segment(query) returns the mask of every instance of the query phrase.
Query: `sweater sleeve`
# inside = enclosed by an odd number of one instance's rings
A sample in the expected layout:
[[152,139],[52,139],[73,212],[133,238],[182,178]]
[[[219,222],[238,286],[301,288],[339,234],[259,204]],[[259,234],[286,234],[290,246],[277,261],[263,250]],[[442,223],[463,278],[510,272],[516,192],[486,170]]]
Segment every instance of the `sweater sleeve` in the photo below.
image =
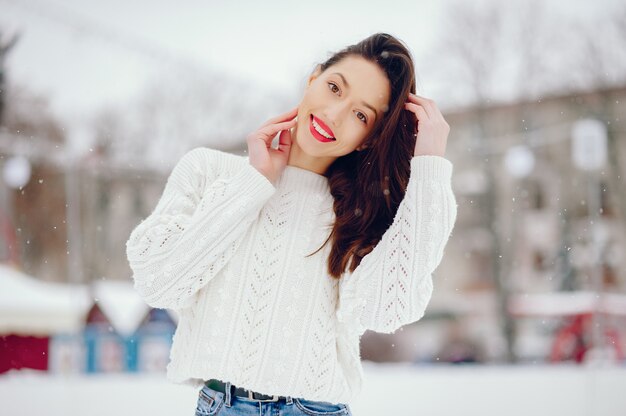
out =
[[164,190],[153,212],[133,229],[126,244],[127,259],[132,270],[135,289],[150,306],[161,308],[180,309],[189,306],[197,292],[213,278],[231,258],[265,203],[275,191],[274,185],[245,159],[217,150],[199,147],[189,151],[176,164],[167,180]]
[[448,159],[438,156],[422,155],[411,158],[411,172],[405,195],[391,225],[371,252],[364,256],[354,272],[344,274],[339,283],[339,306],[337,310],[337,319],[348,330],[360,335],[367,329],[383,333],[392,333],[402,326],[419,320],[424,314],[431,297],[433,288],[432,273],[441,261],[446,243],[452,231],[457,216],[457,203],[451,187],[452,164]]

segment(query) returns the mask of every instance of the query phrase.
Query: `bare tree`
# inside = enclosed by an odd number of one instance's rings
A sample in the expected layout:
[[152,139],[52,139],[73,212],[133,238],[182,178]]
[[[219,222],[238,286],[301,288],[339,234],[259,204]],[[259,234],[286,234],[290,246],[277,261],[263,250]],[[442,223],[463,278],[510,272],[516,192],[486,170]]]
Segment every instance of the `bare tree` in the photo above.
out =
[[[555,36],[550,36],[556,29],[545,6],[538,1],[505,3],[490,1],[477,3],[457,2],[450,6],[446,34],[439,49],[447,51],[448,63],[456,65],[459,77],[452,77],[456,82],[455,88],[462,81],[472,93],[475,124],[475,135],[470,147],[477,150],[474,156],[478,166],[482,166],[487,182],[484,212],[484,221],[492,236],[491,267],[493,283],[498,295],[498,314],[502,320],[502,328],[507,347],[505,360],[512,362],[517,360],[514,353],[515,333],[514,321],[507,310],[511,284],[505,276],[509,275],[514,256],[513,250],[514,244],[502,245],[504,223],[507,218],[497,207],[501,191],[498,186],[496,162],[498,158],[490,157],[489,151],[493,144],[488,139],[491,135],[488,111],[489,102],[506,99],[527,101],[540,95],[552,80],[555,66],[560,63],[553,58],[559,54]],[[531,125],[533,107],[524,105],[521,109],[520,120],[524,121],[526,127]]]
[[[441,65],[448,68],[454,64],[457,70],[449,78],[452,89],[467,88],[474,98],[471,107],[474,111],[475,131],[471,148],[475,150],[476,164],[483,167],[487,182],[485,199],[484,220],[492,236],[492,276],[498,296],[498,311],[502,319],[502,327],[507,344],[507,361],[516,361],[513,351],[515,330],[514,322],[507,312],[510,282],[504,278],[510,269],[506,261],[513,256],[501,256],[504,249],[500,240],[504,214],[497,210],[496,204],[500,199],[495,167],[496,158],[489,153],[491,133],[487,107],[492,100],[522,101],[520,119],[525,122],[522,132],[531,127],[534,116],[533,99],[547,93],[572,89],[574,85],[601,90],[608,85],[615,85],[615,81],[624,82],[621,76],[623,65],[617,56],[623,56],[624,44],[617,41],[616,33],[624,33],[626,11],[606,10],[616,19],[612,24],[605,18],[598,20],[588,19],[585,24],[576,25],[567,18],[547,8],[546,4],[537,1],[505,3],[489,1],[480,3],[457,2],[450,5],[445,34],[438,51],[445,51],[445,59],[440,60]],[[609,125],[612,193],[622,199],[622,212],[626,214],[626,191],[618,189],[620,182],[616,178],[622,177],[614,131],[615,123]],[[610,97],[610,89],[606,89],[605,108],[600,112],[607,116],[616,113],[613,107],[615,100]]]
[[511,100],[523,100],[536,97],[554,89],[564,78],[563,74],[567,72],[563,58],[568,47],[567,38],[564,33],[567,21],[538,0],[531,0],[524,2],[519,1],[507,2],[487,1],[472,3],[458,1],[449,5],[444,35],[434,57],[438,66],[443,67],[451,74],[448,78],[454,89],[469,89],[473,97],[472,105],[480,106],[492,101]]
[[448,11],[445,34],[441,41],[441,47],[436,49],[446,52],[437,56],[442,60],[448,60],[447,65],[457,65],[457,73],[461,75],[461,79],[466,80],[477,103],[483,103],[492,96],[493,83],[495,76],[496,67],[495,63],[499,61],[502,50],[501,41],[502,26],[505,8],[498,3],[489,4],[461,2],[459,1],[450,5]]
[[9,52],[15,45],[19,37],[19,34],[15,34],[5,41],[2,30],[0,30],[0,126],[3,126],[5,103],[6,94],[5,92],[6,88],[6,84],[5,65],[6,59]]
[[510,45],[507,49],[511,58],[515,57],[515,66],[512,72],[516,74],[512,81],[516,87],[516,99],[520,101],[529,101],[537,98],[549,91],[555,89],[563,79],[563,56],[567,46],[567,39],[563,37],[565,25],[567,21],[546,6],[546,3],[539,0],[531,0],[523,2],[513,3],[511,7],[510,22],[509,28],[511,32]]
[[[622,4],[620,9],[617,12],[612,14],[613,18],[612,23],[618,35],[621,40],[621,45],[626,44],[626,5]],[[622,67],[622,70],[626,70],[626,68]],[[622,49],[622,54],[625,51]]]
[[237,149],[245,145],[245,136],[265,119],[282,111],[290,105],[288,96],[267,93],[257,85],[251,85],[243,81],[208,75],[202,79],[191,77],[185,78],[173,73],[166,74],[149,85],[135,102],[120,107],[103,110],[94,120],[101,146],[108,140],[111,157],[123,159],[131,158],[144,160],[167,171],[183,152],[197,146],[204,146],[226,150]]
[[446,35],[442,39],[442,46],[438,49],[447,51],[448,63],[457,66],[474,98],[474,104],[476,127],[471,147],[477,149],[476,164],[482,167],[487,181],[483,221],[491,235],[491,265],[493,283],[498,295],[498,314],[502,319],[501,323],[506,346],[506,355],[505,360],[511,362],[516,360],[513,349],[514,339],[514,325],[507,308],[509,293],[507,282],[504,278],[505,272],[501,258],[500,224],[501,220],[497,218],[496,202],[499,200],[495,177],[495,168],[493,158],[482,158],[489,145],[485,140],[489,135],[487,120],[487,109],[490,99],[494,97],[497,71],[502,60],[505,42],[504,36],[505,10],[502,3],[483,3],[455,2],[449,9]]
[[624,232],[626,235],[626,187],[623,179],[626,174],[626,160],[622,159],[619,142],[620,138],[620,106],[613,94],[613,87],[626,84],[626,5],[622,4],[615,9],[605,9],[598,17],[574,23],[582,40],[583,53],[579,54],[579,74],[583,84],[587,89],[597,91],[599,98],[599,105],[594,108],[591,104],[587,110],[590,116],[598,117],[604,121],[607,131],[608,157],[609,173],[606,177],[608,182],[609,193],[614,199]]
[[10,206],[9,213],[19,250],[19,265],[28,273],[49,280],[63,280],[67,273],[67,237],[65,221],[66,205],[64,184],[62,170],[54,160],[50,160],[46,152],[63,147],[65,139],[62,125],[51,113],[48,100],[31,92],[25,87],[13,84],[7,91],[7,102],[12,104],[6,107],[4,122],[4,136],[0,144],[0,160],[15,155],[26,155],[32,167],[29,182],[20,189],[7,189],[7,201],[2,201]]
[[621,5],[614,8],[607,8],[599,9],[597,15],[587,17],[583,20],[579,19],[571,22],[570,30],[573,47],[570,47],[570,58],[568,64],[570,71],[576,75],[577,87],[588,90],[595,89],[604,89],[626,82],[626,28],[624,21],[626,17],[626,5]]

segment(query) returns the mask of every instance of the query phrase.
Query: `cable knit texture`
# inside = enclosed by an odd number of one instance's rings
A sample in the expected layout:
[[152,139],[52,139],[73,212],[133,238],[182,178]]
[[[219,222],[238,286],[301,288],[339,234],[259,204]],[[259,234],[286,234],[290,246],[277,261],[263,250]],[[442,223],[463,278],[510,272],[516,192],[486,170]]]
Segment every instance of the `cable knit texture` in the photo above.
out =
[[391,225],[373,251],[364,257],[355,271],[335,280],[326,272],[331,242],[313,256],[305,257],[321,246],[331,232],[335,217],[327,177],[289,164],[274,185],[250,164],[248,158],[213,149],[198,147],[186,153],[175,166],[167,181],[164,191],[153,212],[134,228],[125,246],[136,290],[152,307],[174,309],[179,317],[167,368],[168,380],[199,386],[207,379],[216,378],[257,392],[338,403],[349,403],[361,390],[363,379],[359,343],[365,329],[389,334],[423,316],[433,290],[432,273],[440,262],[456,219],[457,204],[451,188],[452,162],[440,156],[412,156],[411,173],[405,196]]

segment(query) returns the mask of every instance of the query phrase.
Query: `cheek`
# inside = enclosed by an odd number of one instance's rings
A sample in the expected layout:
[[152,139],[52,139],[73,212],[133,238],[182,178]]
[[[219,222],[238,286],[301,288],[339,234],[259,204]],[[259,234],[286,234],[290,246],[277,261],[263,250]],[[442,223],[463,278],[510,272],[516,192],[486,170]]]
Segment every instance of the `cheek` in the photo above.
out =
[[368,128],[360,121],[358,120],[355,122],[350,123],[351,136],[353,137],[355,141],[360,143],[361,142],[365,139],[369,132],[369,128]]
[[364,141],[366,135],[360,132],[358,133],[360,134],[354,134],[352,135],[346,140],[344,142],[348,147],[355,148],[361,145]]

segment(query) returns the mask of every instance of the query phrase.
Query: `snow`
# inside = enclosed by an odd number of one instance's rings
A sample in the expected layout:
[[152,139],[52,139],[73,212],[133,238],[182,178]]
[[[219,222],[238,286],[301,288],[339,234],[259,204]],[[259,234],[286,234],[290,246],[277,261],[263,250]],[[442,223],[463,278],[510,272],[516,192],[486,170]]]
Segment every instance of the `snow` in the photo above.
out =
[[150,308],[132,287],[132,282],[122,281],[100,281],[95,284],[95,291],[100,307],[103,312],[110,320],[112,324],[121,335],[127,336],[133,334],[138,327]]
[[[389,364],[378,364],[365,361],[364,365],[366,378],[363,391],[350,405],[354,416],[404,415],[429,415],[500,416],[557,415],[580,416],[623,416],[626,408],[626,396],[622,391],[626,383],[626,367],[590,367],[570,365],[556,366],[491,366],[455,365],[411,366],[405,363]],[[38,414],[71,416],[86,415],[176,415],[193,414],[198,392],[192,387],[167,382],[164,374],[151,375],[131,374],[87,376],[71,376],[53,375],[31,371],[8,373],[0,377],[0,400],[5,415]]]
[[[0,334],[13,334],[39,336],[63,333],[79,333],[83,328],[87,313],[95,300],[111,322],[112,326],[122,335],[127,336],[135,332],[150,308],[134,289],[132,281],[95,281],[90,291],[87,286],[43,281],[30,276],[15,268],[0,264]],[[176,323],[178,318],[174,311],[168,311]]]
[[513,296],[509,308],[512,313],[522,315],[557,316],[591,313],[596,311],[614,315],[626,315],[626,296],[618,293],[596,293],[589,291],[577,291],[575,292],[543,293],[535,294],[526,294]]
[[58,332],[77,332],[82,328],[84,316],[90,304],[87,291],[85,287],[43,281],[33,278],[14,268],[0,264],[0,334],[46,335]]

